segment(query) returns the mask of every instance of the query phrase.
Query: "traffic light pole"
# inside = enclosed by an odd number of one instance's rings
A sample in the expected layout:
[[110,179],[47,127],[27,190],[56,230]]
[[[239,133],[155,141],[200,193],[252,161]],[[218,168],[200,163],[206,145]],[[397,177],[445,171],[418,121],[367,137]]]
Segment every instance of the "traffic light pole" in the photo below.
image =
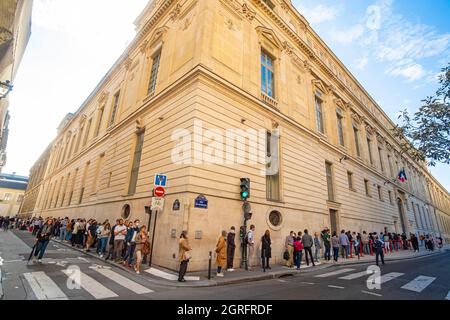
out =
[[245,231],[243,240],[242,241],[242,261],[241,266],[242,268],[242,264],[247,272],[248,271],[248,267],[247,252],[247,243],[245,240],[245,239],[247,235],[247,220],[248,219],[244,218],[244,231]]

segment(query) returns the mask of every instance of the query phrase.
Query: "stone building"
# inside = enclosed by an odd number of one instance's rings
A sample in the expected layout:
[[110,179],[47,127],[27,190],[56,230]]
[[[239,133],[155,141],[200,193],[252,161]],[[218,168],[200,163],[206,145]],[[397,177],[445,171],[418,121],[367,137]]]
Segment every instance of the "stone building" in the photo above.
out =
[[27,187],[28,178],[23,176],[16,175],[15,173],[11,174],[6,174],[2,173],[0,176],[0,216],[7,217],[13,217],[17,215],[22,204],[24,198],[24,194]]
[[33,0],[2,0],[0,3],[0,173],[6,162],[6,150],[9,131],[8,127],[10,118],[8,111],[9,101],[8,94],[13,88],[13,83],[19,66],[26,48],[31,32],[31,16]]
[[[153,0],[136,20],[137,36],[79,109],[61,128],[50,146],[48,162],[43,176],[35,168],[30,175],[37,192],[31,206],[24,206],[29,214],[47,216],[94,217],[99,220],[120,217],[148,222],[145,206],[150,206],[155,173],[164,173],[169,177],[164,210],[151,216],[150,231],[155,230],[153,263],[172,269],[177,269],[178,236],[182,230],[188,230],[193,248],[190,270],[207,269],[208,251],[213,251],[220,231],[243,225],[242,201],[240,197],[240,177],[251,178],[250,202],[253,215],[249,223],[256,225],[257,240],[268,230],[272,233],[274,260],[281,261],[285,236],[292,230],[298,231],[306,228],[313,232],[328,226],[335,230],[411,232],[440,234],[450,239],[450,195],[428,171],[425,163],[417,163],[400,151],[400,146],[391,133],[394,124],[288,0]],[[396,178],[403,167],[409,180],[402,183]],[[208,207],[195,205],[200,194],[208,200]],[[257,241],[256,263],[260,245]]]

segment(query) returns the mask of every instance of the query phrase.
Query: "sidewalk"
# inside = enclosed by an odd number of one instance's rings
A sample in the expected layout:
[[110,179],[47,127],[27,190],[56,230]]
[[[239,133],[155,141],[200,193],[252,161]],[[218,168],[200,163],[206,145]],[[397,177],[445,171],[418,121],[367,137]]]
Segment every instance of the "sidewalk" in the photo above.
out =
[[[177,274],[173,271],[154,266],[150,268],[143,265],[141,276],[163,285],[179,287],[205,287],[218,286],[280,278],[305,273],[311,272],[336,266],[364,264],[375,262],[375,256],[367,255],[359,259],[355,255],[353,258],[344,260],[340,257],[338,263],[321,261],[320,263],[316,263],[316,267],[307,266],[303,261],[300,272],[294,269],[290,269],[282,265],[271,265],[272,269],[265,272],[259,266],[249,271],[242,269],[237,269],[232,272],[226,272],[224,278],[216,277],[214,266],[211,272],[211,280],[207,279],[208,271],[186,273],[186,282],[182,283],[177,281]],[[450,245],[445,245],[442,251],[436,250],[432,252],[426,251],[422,246],[419,253],[415,253],[411,250],[400,250],[385,255],[385,261],[389,262],[401,260],[415,259],[443,253],[450,249]],[[54,242],[65,246],[106,263],[122,269],[123,270],[135,274],[134,271],[124,266],[111,261],[102,259],[96,254],[91,252],[87,253],[81,249],[72,247],[69,243],[62,242],[56,239],[52,239]]]

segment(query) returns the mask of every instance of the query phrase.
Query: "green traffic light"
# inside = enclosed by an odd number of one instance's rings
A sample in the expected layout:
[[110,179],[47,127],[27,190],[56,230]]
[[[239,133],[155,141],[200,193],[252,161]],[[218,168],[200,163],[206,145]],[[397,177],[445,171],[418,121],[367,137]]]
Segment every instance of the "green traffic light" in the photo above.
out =
[[246,191],[245,191],[241,193],[241,197],[245,199],[248,198],[249,193]]

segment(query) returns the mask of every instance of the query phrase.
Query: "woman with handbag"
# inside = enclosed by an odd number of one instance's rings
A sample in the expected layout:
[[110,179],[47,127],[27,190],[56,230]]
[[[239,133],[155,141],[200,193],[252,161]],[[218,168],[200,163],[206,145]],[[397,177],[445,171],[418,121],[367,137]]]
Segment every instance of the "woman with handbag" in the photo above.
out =
[[270,261],[271,255],[271,244],[270,231],[266,230],[265,234],[263,235],[261,239],[262,243],[261,253],[261,257],[263,268],[264,269],[271,269],[269,261]]
[[188,239],[188,232],[184,230],[181,234],[179,242],[179,258],[180,262],[179,275],[178,281],[180,282],[184,282],[186,281],[184,278],[186,271],[187,271],[188,263],[191,257],[191,255],[190,251],[192,250],[189,244]]
[[148,249],[149,245],[147,245],[148,241],[147,232],[146,226],[141,226],[139,233],[136,235],[135,240],[135,248],[136,262],[134,268],[137,274],[140,274],[140,270],[143,257],[147,252],[144,252]]

